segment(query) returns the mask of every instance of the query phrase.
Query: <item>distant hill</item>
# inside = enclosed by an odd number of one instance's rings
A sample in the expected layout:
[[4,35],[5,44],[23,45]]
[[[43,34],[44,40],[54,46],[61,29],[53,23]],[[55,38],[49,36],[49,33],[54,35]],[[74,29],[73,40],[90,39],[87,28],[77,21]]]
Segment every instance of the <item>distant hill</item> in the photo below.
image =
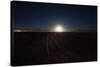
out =
[[[44,29],[36,28],[22,27],[20,27],[16,26],[18,27],[14,27],[14,32],[54,32],[49,30]],[[95,29],[79,29],[75,30],[67,31],[68,32],[97,32],[97,30]],[[65,30],[65,32],[66,32],[66,31]]]

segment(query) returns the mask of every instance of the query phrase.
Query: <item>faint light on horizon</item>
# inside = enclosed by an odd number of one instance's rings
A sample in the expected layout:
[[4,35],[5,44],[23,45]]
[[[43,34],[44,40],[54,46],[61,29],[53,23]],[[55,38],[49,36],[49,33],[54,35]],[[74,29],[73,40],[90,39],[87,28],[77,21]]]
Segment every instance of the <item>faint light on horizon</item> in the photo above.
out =
[[18,29],[16,30],[14,31],[16,32],[22,32],[22,30]]

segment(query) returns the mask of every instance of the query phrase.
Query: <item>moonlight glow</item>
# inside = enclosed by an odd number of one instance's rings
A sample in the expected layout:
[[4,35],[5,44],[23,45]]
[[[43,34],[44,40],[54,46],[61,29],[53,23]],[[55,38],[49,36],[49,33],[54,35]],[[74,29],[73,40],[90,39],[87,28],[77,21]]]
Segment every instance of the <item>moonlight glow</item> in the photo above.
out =
[[60,25],[59,25],[55,27],[54,30],[56,32],[64,32],[64,28]]

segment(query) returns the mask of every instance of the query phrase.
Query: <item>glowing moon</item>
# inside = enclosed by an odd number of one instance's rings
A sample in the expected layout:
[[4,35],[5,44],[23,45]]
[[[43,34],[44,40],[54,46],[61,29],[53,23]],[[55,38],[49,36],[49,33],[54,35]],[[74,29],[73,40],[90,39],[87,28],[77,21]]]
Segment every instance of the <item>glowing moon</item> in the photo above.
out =
[[64,28],[60,25],[59,25],[54,28],[54,32],[64,32]]

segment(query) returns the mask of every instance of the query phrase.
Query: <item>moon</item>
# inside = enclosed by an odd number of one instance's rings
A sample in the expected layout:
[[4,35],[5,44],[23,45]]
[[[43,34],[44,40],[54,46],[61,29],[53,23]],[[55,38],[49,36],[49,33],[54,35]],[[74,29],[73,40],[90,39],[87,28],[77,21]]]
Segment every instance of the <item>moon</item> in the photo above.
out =
[[54,32],[64,32],[64,30],[63,26],[59,25],[57,25],[56,27],[55,25]]

